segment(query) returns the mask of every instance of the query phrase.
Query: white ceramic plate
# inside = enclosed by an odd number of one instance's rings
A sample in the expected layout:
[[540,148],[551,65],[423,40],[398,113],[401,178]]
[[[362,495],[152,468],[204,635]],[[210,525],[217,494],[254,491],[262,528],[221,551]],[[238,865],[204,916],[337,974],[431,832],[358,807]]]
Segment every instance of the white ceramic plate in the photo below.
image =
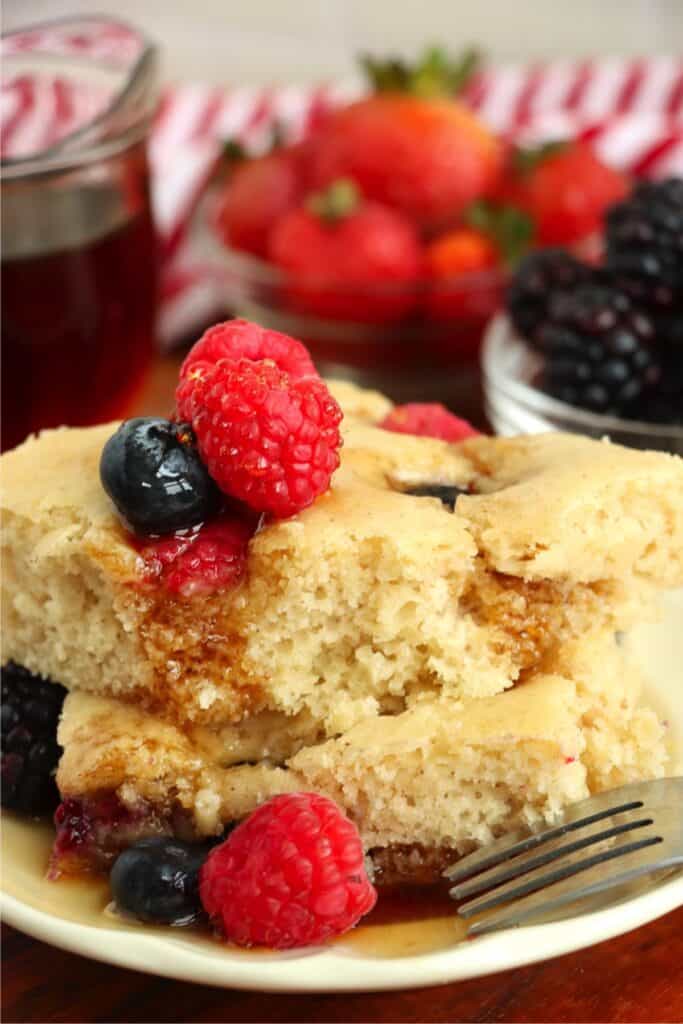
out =
[[[151,973],[216,986],[266,991],[323,992],[396,989],[445,983],[512,968],[577,950],[631,930],[683,904],[683,872],[615,905],[566,920],[523,928],[514,935],[508,931],[463,943],[460,921],[442,916],[428,926],[411,923],[383,925],[379,942],[368,925],[330,946],[286,953],[240,951],[188,931],[150,928],[126,922],[104,912],[107,900],[106,887],[80,882],[48,883],[43,876],[49,832],[9,819],[3,827],[3,912],[5,921],[46,942],[95,959]],[[630,642],[650,678],[649,696],[668,721],[678,762],[674,770],[680,773],[683,750],[683,702],[680,691],[683,650],[683,593],[670,600],[666,622],[640,630]]]

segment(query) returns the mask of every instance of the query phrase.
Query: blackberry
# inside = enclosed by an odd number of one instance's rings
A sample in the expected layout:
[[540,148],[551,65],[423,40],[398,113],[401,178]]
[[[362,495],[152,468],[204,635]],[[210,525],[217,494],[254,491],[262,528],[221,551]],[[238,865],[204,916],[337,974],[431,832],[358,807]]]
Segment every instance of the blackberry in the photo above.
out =
[[638,184],[629,198],[611,208],[606,219],[606,265],[626,291],[636,300],[656,308],[683,308],[683,178],[672,178],[659,182],[643,182]]
[[54,777],[61,750],[56,739],[57,725],[66,692],[63,687],[31,674],[28,670],[12,662],[1,668],[2,684],[1,718],[2,722],[2,806],[14,810],[36,816],[52,812],[60,801]]
[[633,414],[634,418],[661,424],[676,425],[683,425],[683,309],[680,313],[658,316],[655,320],[656,346],[661,372],[656,394],[645,396],[643,400]]
[[631,418],[655,424],[675,426],[683,426],[683,388],[676,394],[660,394],[649,397],[629,411]]
[[105,444],[100,460],[100,475],[103,486],[123,519],[130,528],[144,535],[162,535],[184,530],[202,523],[218,510],[221,500],[219,491],[201,460],[194,444],[194,437],[189,426],[154,417],[126,420]]
[[589,279],[592,272],[589,267],[580,263],[565,250],[557,248],[547,248],[529,254],[520,264],[508,289],[506,302],[510,319],[520,335],[533,344],[537,344],[537,331],[547,318],[550,299],[559,290],[567,290]]
[[615,286],[605,282],[580,285],[572,292],[558,292],[551,300],[547,320],[538,330],[538,342],[546,355],[539,385],[549,394],[569,404],[600,414],[625,415],[655,390],[661,371],[654,347],[654,327],[651,319],[635,307],[629,297]]

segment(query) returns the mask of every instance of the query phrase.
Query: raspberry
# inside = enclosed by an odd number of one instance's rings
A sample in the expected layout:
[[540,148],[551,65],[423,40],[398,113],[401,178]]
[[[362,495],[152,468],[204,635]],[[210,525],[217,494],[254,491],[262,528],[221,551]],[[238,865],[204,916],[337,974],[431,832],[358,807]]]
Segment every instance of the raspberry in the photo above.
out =
[[480,434],[465,420],[457,417],[439,403],[407,403],[409,404],[395,406],[379,425],[382,429],[405,434],[435,438],[454,443]]
[[349,930],[375,905],[377,895],[365,871],[362,843],[355,827],[331,799],[312,793],[294,793],[276,796],[262,805],[234,830],[225,842],[212,850],[200,873],[200,895],[203,906],[214,922],[218,923],[227,938],[240,945],[260,944],[281,949],[317,943]]
[[306,348],[301,342],[284,334],[241,319],[234,319],[215,325],[207,330],[186,356],[180,371],[180,381],[184,381],[190,371],[216,364],[221,359],[236,360],[242,358],[256,362],[266,359],[270,360],[282,371],[286,372],[294,379],[319,376]]
[[254,531],[252,525],[240,520],[222,520],[218,519],[203,526],[197,531],[147,544],[141,547],[141,554],[144,559],[147,579],[154,582],[162,582],[169,591],[188,597],[236,585],[246,570],[248,543]]
[[242,359],[233,362],[224,360],[202,373],[200,379],[182,381],[176,393],[179,415],[191,418],[200,454],[214,480],[223,491],[254,509],[281,518],[295,514],[309,505],[328,488],[333,473],[339,464],[341,410],[321,379],[316,377],[294,380],[267,360],[257,363]]

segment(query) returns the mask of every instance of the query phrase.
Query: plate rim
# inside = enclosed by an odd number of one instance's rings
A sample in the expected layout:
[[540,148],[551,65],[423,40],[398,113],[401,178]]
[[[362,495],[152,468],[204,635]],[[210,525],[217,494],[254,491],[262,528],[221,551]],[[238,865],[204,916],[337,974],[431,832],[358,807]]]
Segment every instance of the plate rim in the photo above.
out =
[[[3,891],[0,895],[0,913],[8,924],[50,945],[102,962],[176,980],[238,990],[308,994],[399,990],[451,983],[519,967],[574,952],[631,931],[683,905],[683,871],[651,889],[609,907],[555,922],[523,927],[524,942],[511,942],[514,928],[460,943],[450,949],[397,958],[363,955],[342,947],[320,947],[288,954],[259,955],[251,959],[244,952],[232,957],[228,951],[207,955],[207,950],[182,942],[182,930],[167,936],[136,926],[123,930],[73,922],[34,907]],[[314,961],[315,972],[307,969]]]

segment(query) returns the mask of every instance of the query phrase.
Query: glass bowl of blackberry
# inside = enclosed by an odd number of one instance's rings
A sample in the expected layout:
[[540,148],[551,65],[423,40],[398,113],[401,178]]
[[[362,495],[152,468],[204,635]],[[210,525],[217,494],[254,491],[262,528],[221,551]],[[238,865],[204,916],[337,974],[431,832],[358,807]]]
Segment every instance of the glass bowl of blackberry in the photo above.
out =
[[683,454],[683,178],[669,178],[661,182],[638,182],[629,197],[608,210],[604,228],[604,256],[599,265],[583,263],[562,249],[537,250],[524,259],[511,280],[506,297],[506,312],[490,322],[482,353],[482,368],[487,416],[495,430],[502,434],[531,433],[553,430],[577,432],[631,446]]

